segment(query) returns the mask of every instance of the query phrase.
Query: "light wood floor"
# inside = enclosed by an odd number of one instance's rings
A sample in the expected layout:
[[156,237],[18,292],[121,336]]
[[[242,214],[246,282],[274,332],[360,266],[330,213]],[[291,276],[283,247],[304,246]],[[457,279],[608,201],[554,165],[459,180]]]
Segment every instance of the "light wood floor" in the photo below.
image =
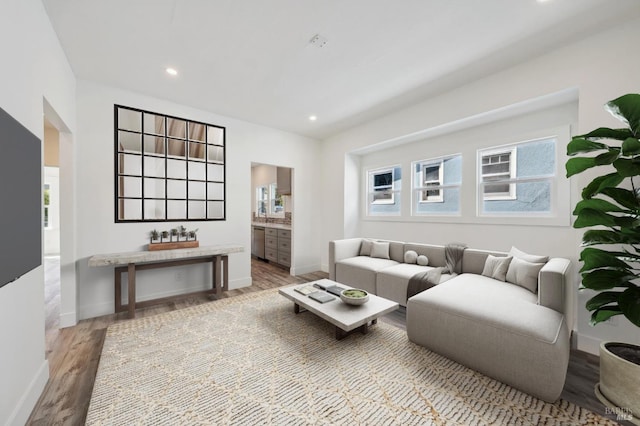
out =
[[[46,355],[49,361],[50,378],[27,424],[32,425],[80,425],[84,424],[107,326],[111,324],[127,320],[126,313],[116,314],[80,321],[76,326],[58,330],[59,302],[59,258],[45,258],[46,282]],[[574,351],[571,356],[568,374],[562,398],[601,414],[605,415],[604,406],[593,396],[593,388],[598,379],[598,358],[590,354]],[[241,294],[287,285],[312,281],[328,277],[326,273],[319,272],[293,277],[286,270],[252,258],[252,270],[253,286],[224,292],[222,297],[231,297]],[[135,311],[137,317],[153,315],[212,301],[206,295],[186,298]],[[380,319],[405,330],[405,311],[403,308]]]

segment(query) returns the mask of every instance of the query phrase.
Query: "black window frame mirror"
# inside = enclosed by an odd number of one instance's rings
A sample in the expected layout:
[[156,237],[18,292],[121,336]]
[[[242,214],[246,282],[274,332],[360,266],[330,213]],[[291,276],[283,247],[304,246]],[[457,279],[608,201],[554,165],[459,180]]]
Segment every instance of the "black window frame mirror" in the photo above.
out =
[[115,222],[217,221],[226,219],[226,127],[115,104],[114,109],[114,132]]

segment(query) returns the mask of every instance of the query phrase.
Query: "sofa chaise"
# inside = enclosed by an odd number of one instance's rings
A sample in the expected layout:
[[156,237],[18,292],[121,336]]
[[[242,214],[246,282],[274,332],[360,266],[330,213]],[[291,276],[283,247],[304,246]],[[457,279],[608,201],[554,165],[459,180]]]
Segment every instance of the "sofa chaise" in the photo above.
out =
[[[409,340],[543,400],[553,402],[559,397],[564,386],[570,353],[569,333],[564,314],[564,294],[570,262],[566,259],[531,255],[514,248],[508,253],[467,248],[462,251],[453,269],[445,246],[358,238],[331,241],[329,247],[329,279],[393,300],[406,307],[406,327]],[[434,271],[439,273],[430,276],[438,282],[431,282],[427,289],[407,298],[407,291],[415,277],[429,275]]]

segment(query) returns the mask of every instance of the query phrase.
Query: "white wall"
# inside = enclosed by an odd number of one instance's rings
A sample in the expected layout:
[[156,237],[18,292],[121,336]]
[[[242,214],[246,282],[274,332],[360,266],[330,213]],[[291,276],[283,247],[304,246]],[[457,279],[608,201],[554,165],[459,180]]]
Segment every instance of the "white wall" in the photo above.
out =
[[[44,131],[43,120],[43,97],[49,102],[71,129],[75,128],[75,78],[51,26],[43,6],[39,0],[4,0],[0,6],[0,49],[5,59],[0,70],[0,106],[42,140]],[[0,371],[0,424],[16,425],[25,423],[42,391],[48,378],[48,364],[45,357],[44,314],[44,272],[41,266],[0,289]]]
[[[458,121],[573,88],[578,90],[578,124],[573,134],[583,133],[601,126],[615,127],[620,125],[603,110],[604,103],[625,93],[638,91],[638,70],[640,66],[640,56],[628,54],[635,49],[635,40],[640,39],[640,21],[634,20],[526,62],[504,71],[352,129],[325,141],[322,154],[323,176],[322,208],[323,248],[332,239],[362,235],[429,242],[465,241],[471,245],[493,250],[508,250],[511,245],[530,246],[532,252],[551,251],[555,254],[569,257],[577,268],[581,231],[566,227],[495,225],[464,223],[422,223],[374,221],[362,221],[359,215],[363,197],[353,196],[358,193],[360,176],[358,170],[360,159],[352,153],[367,147],[427,129],[435,129]],[[573,313],[580,349],[596,353],[599,339],[614,339],[640,343],[640,333],[624,319],[619,317],[617,325],[604,325],[593,328],[588,325],[587,313],[583,306],[589,295],[585,293],[576,294],[578,282],[571,282],[570,296],[577,300],[577,315]],[[591,179],[585,175],[571,180],[571,205],[578,201],[579,191]],[[323,250],[323,269],[327,264],[327,250]],[[487,240],[487,234],[497,236]],[[613,65],[608,59],[615,59]]]
[[[296,168],[296,187],[294,191],[295,212],[292,272],[301,273],[320,269],[319,235],[313,225],[318,219],[312,196],[319,190],[317,158],[319,154],[319,142],[310,139],[130,92],[79,80],[77,102],[78,110],[77,149],[77,205],[82,206],[77,215],[79,290],[78,313],[81,319],[113,312],[114,284],[113,267],[89,268],[86,263],[93,254],[145,250],[151,229],[165,230],[177,226],[181,222],[125,223],[114,223],[114,174],[113,105],[118,104],[227,127],[226,142],[227,217],[225,221],[191,222],[184,224],[188,229],[199,228],[198,237],[202,245],[231,243],[244,245],[245,253],[229,255],[230,289],[251,285],[250,253],[251,249],[251,211],[252,207],[251,162],[262,162]],[[210,265],[198,265],[190,267],[150,270],[137,274],[137,291],[139,300],[203,289],[210,281]]]

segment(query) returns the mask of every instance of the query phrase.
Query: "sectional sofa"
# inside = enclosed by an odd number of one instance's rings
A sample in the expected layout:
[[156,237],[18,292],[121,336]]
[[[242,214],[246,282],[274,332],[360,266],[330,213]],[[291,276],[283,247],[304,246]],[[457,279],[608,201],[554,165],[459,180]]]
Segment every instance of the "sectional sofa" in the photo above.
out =
[[[455,263],[447,254],[448,247],[436,245],[358,238],[331,241],[329,247],[329,271],[331,279],[395,301],[406,307],[407,316],[406,325],[409,340],[543,400],[553,402],[559,397],[564,386],[570,351],[569,333],[564,314],[564,295],[570,263],[567,259],[528,254],[514,247],[508,252],[495,252],[470,248],[460,249]],[[415,291],[415,279],[422,276],[435,281],[426,285],[427,289],[407,298],[408,287]]]

